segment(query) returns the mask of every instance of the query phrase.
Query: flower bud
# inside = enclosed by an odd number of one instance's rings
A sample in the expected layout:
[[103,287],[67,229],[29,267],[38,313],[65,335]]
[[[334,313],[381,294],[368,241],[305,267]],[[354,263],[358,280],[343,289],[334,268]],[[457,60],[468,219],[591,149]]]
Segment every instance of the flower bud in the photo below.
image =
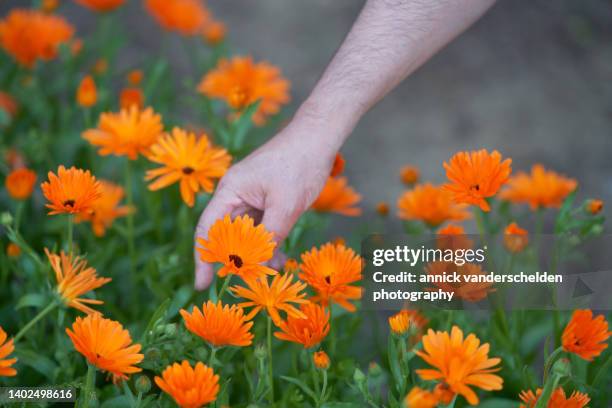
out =
[[177,332],[177,327],[175,323],[170,323],[165,326],[164,331],[165,334],[170,337],[175,335]]
[[159,349],[152,347],[154,348],[149,348],[145,353],[145,360],[148,361],[154,362],[158,361],[161,357],[161,353]]
[[263,344],[259,344],[255,346],[254,354],[255,356],[258,360],[262,360],[266,358],[267,354],[266,348],[265,348]]
[[320,369],[325,370],[329,368],[330,364],[330,359],[326,352],[322,350],[313,353],[313,361],[315,366]]
[[568,358],[561,358],[555,362],[552,368],[552,372],[556,375],[560,377],[565,377],[570,375],[571,373],[571,364]]
[[368,371],[369,375],[373,377],[377,377],[381,375],[382,374],[382,370],[379,364],[373,361],[373,362],[370,363]]
[[13,222],[13,216],[8,212],[4,212],[0,214],[0,223],[1,225],[10,226]]
[[145,375],[141,375],[136,379],[135,383],[135,387],[138,392],[144,394],[148,392],[151,388],[151,382],[149,378]]
[[356,368],[354,372],[353,377],[354,380],[358,385],[361,384],[365,383],[366,379],[367,379],[364,373],[358,368]]

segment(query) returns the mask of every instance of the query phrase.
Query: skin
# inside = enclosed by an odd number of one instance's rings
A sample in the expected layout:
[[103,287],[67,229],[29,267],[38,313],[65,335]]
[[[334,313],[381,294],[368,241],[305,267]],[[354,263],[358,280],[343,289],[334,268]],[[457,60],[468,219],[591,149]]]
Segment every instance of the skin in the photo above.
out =
[[[282,242],[302,213],[308,209],[321,190],[329,174],[335,155],[363,115],[399,83],[423,64],[433,55],[482,16],[495,0],[368,0],[345,39],[310,95],[302,104],[289,124],[266,143],[231,168],[220,181],[213,197],[200,217],[195,233],[195,237],[206,237],[210,226],[228,212],[234,216],[247,213],[272,231],[277,242]],[[195,288],[201,290],[209,286],[214,276],[213,265],[201,262],[196,250]],[[276,254],[270,266],[279,267],[282,263],[281,254]]]

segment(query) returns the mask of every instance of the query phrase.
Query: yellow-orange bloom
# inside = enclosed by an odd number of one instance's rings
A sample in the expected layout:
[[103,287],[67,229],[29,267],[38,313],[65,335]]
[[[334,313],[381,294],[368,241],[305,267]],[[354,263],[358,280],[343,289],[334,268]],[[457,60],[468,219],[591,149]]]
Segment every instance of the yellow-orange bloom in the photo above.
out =
[[216,67],[205,75],[198,86],[198,91],[210,98],[223,99],[233,109],[240,110],[260,100],[259,106],[253,117],[253,121],[258,125],[263,124],[268,116],[278,113],[281,106],[289,101],[289,82],[282,75],[278,68],[266,62],[255,63],[251,57],[244,57],[236,56],[229,60],[221,59]]
[[604,205],[603,201],[599,199],[592,199],[588,201],[587,206],[587,211],[592,215],[596,215],[600,213],[603,209]]
[[66,327],[66,332],[70,338],[76,350],[84,356],[90,363],[102,371],[107,372],[117,379],[127,379],[129,374],[140,372],[141,368],[134,366],[143,360],[144,356],[139,353],[141,349],[141,344],[133,344],[129,332],[118,322],[104,318],[98,313],[92,313],[83,318],[77,317],[71,329]]
[[77,96],[76,94],[77,103],[82,107],[87,108],[91,107],[95,105],[97,100],[97,90],[96,85],[91,75],[86,75],[82,80],[77,90]]
[[218,44],[224,40],[226,33],[226,29],[225,25],[221,22],[217,21],[211,21],[204,26],[203,32],[203,36],[206,42],[211,45],[215,45]]
[[196,35],[202,30],[210,18],[210,14],[201,0],[145,0],[145,5],[147,10],[163,28],[169,31],[175,31],[183,35]]
[[315,366],[320,369],[325,370],[329,368],[330,364],[330,359],[326,352],[322,350],[318,351],[313,353],[313,361]]
[[7,256],[14,258],[19,257],[21,254],[21,248],[16,244],[12,242],[8,244],[6,248],[6,252]]
[[569,194],[575,190],[577,186],[576,180],[562,176],[552,171],[547,170],[540,164],[533,165],[530,174],[521,171],[510,179],[507,186],[499,196],[503,199],[515,203],[524,203],[529,204],[532,209],[545,208],[558,208]]
[[599,315],[594,318],[592,310],[587,309],[574,311],[571,319],[565,328],[562,335],[562,345],[564,350],[568,352],[573,353],[588,361],[592,361],[596,357],[600,355],[608,346],[607,341],[612,333],[608,329],[608,323],[604,315]]
[[287,273],[294,273],[299,271],[299,265],[297,260],[293,258],[288,258],[285,263],[284,266],[283,270]]
[[111,182],[102,180],[100,184],[102,195],[93,204],[91,212],[77,214],[75,222],[83,222],[87,221],[91,222],[92,228],[95,235],[99,237],[105,235],[106,229],[110,227],[116,218],[122,217],[127,215],[134,211],[133,207],[119,205],[125,194],[122,187]]
[[48,181],[42,183],[41,188],[45,197],[50,202],[46,205],[50,210],[49,215],[62,214],[60,213],[78,214],[92,212],[95,201],[100,197],[102,192],[100,184],[92,174],[88,170],[76,169],[74,166],[67,170],[64,166],[60,165],[58,169],[57,175],[52,172],[48,172]]
[[219,376],[213,373],[213,369],[198,361],[193,368],[188,361],[184,360],[181,364],[175,363],[167,367],[162,373],[161,377],[157,376],[154,379],[156,384],[165,392],[171,396],[179,407],[184,408],[199,408],[214,401],[217,397],[219,390]]
[[351,285],[362,280],[362,259],[350,248],[344,246],[327,243],[318,249],[313,247],[310,251],[300,255],[302,260],[300,278],[309,284],[318,293],[312,300],[319,301],[324,305],[334,302],[350,311],[355,311],[355,306],[349,301],[359,299],[362,293],[361,287]]
[[419,169],[415,166],[409,165],[405,165],[407,166],[402,167],[400,171],[400,179],[404,184],[409,186],[414,184],[419,181],[420,174]]
[[0,329],[0,377],[4,377],[15,376],[17,373],[15,369],[11,366],[18,360],[15,358],[7,358],[14,350],[13,340],[7,340],[7,335],[1,326]]
[[60,44],[67,41],[73,36],[74,28],[61,16],[49,15],[39,10],[13,9],[4,19],[0,20],[0,43],[7,53],[16,59],[18,63],[28,68],[32,67],[37,60],[51,60],[55,58]]
[[[568,398],[565,393],[562,387],[558,387],[552,394],[550,399],[547,404],[547,408],[581,408],[586,407],[590,400],[587,394],[575,391]],[[542,393],[542,389],[538,388],[535,393],[531,390],[523,391],[519,394],[519,397],[523,403],[519,405],[519,408],[534,408],[538,400]]]
[[117,8],[123,4],[126,0],[74,0],[79,4],[90,9],[91,10],[99,12],[106,12],[111,11]]
[[389,206],[386,202],[382,201],[377,204],[376,209],[377,213],[382,216],[387,216],[389,212]]
[[4,110],[11,117],[15,116],[18,111],[19,106],[16,100],[9,94],[5,92],[0,91],[0,109]]
[[500,376],[492,374],[500,369],[494,367],[501,362],[501,358],[488,358],[489,344],[485,343],[481,345],[479,339],[473,334],[469,334],[465,339],[462,331],[457,326],[453,326],[451,333],[439,331],[435,332],[430,328],[427,334],[422,338],[423,350],[418,350],[414,352],[433,368],[416,370],[417,374],[425,381],[439,381],[445,383],[454,393],[463,395],[471,405],[476,405],[479,401],[478,397],[470,386],[477,387],[489,391],[502,389],[503,380]]
[[505,228],[504,233],[504,244],[507,250],[512,253],[517,253],[523,251],[529,242],[528,233],[526,230],[518,226],[517,222],[512,222]]
[[244,279],[251,279],[263,276],[267,274],[273,275],[278,272],[262,264],[271,259],[276,243],[272,240],[273,234],[267,231],[264,224],[254,225],[254,220],[247,215],[237,217],[232,221],[228,214],[222,219],[217,220],[208,231],[208,239],[198,238],[197,242],[202,246],[197,248],[200,254],[200,259],[205,262],[218,262],[224,265],[217,273],[219,277],[224,277],[230,274],[238,275]]
[[232,293],[249,301],[238,304],[243,308],[254,307],[246,318],[251,319],[261,310],[265,308],[268,314],[277,325],[281,318],[279,312],[283,311],[291,316],[304,318],[305,316],[294,305],[309,303],[305,298],[307,293],[301,292],[306,288],[306,284],[299,281],[293,282],[293,274],[288,274],[282,275],[278,274],[273,277],[271,285],[266,277],[246,280],[247,287],[239,286],[235,286],[231,288]]
[[439,402],[433,392],[423,389],[419,387],[415,386],[411,390],[406,397],[404,401],[405,408],[436,408]]
[[425,269],[428,274],[441,276],[455,272],[460,276],[460,283],[454,283],[437,280],[434,285],[446,292],[453,292],[456,298],[462,299],[471,302],[477,302],[485,298],[491,292],[496,290],[493,286],[493,282],[474,282],[463,280],[470,276],[485,275],[480,264],[466,263],[459,266],[452,262],[436,261],[428,264]]
[[149,108],[140,111],[135,105],[128,109],[124,109],[117,113],[103,113],[100,117],[98,128],[90,129],[83,132],[83,137],[93,145],[99,147],[99,154],[104,155],[113,154],[119,156],[125,155],[131,160],[135,160],[139,154],[147,154],[151,146],[157,142],[163,131],[161,116]]
[[330,177],[336,177],[342,174],[344,170],[345,166],[345,160],[343,156],[339,151],[335,156],[331,171],[330,172]]
[[464,229],[462,226],[454,224],[449,224],[437,231],[437,245],[438,249],[465,249],[472,248],[473,244],[472,240],[468,238]]
[[329,177],[318,197],[312,204],[311,208],[318,212],[331,212],[341,214],[347,216],[357,216],[361,214],[361,209],[355,206],[361,201],[361,195],[356,192],[353,188],[349,186],[346,177]]
[[45,252],[48,258],[56,277],[57,285],[57,291],[64,302],[67,306],[72,307],[87,314],[95,313],[96,311],[88,306],[89,304],[96,305],[103,304],[103,301],[99,300],[79,297],[104,285],[112,280],[111,278],[104,278],[98,277],[94,268],[88,266],[85,260],[77,256],[71,254],[67,254],[62,251],[60,255],[54,254],[45,248]]
[[180,313],[184,320],[187,329],[215,347],[226,346],[247,346],[252,343],[253,335],[250,330],[253,324],[248,317],[244,314],[244,310],[240,306],[234,305],[223,305],[220,301],[216,304],[210,301],[203,304],[201,309],[194,306],[190,315],[188,311],[182,309]]
[[157,143],[152,146],[148,159],[163,166],[156,169],[147,171],[145,180],[155,180],[149,185],[149,189],[155,191],[180,181],[180,190],[182,199],[188,206],[193,207],[195,200],[195,194],[201,190],[211,194],[214,187],[214,180],[222,177],[230,166],[231,157],[225,149],[212,146],[207,136],[203,134],[198,138],[195,134],[175,127],[171,134],[167,134],[160,138]]
[[18,168],[18,169],[11,171],[5,180],[5,186],[10,197],[17,200],[26,200],[32,195],[37,176],[35,172],[26,168]]
[[391,331],[397,335],[403,335],[407,333],[410,328],[411,318],[410,320],[410,315],[402,310],[399,312],[389,317],[388,321]]
[[322,306],[312,303],[302,304],[300,310],[307,318],[303,318],[288,316],[286,321],[279,322],[278,326],[282,332],[275,332],[275,336],[279,339],[302,344],[304,348],[311,348],[319,344],[326,337],[330,330],[329,321],[329,312]]
[[144,106],[144,95],[141,89],[139,88],[128,87],[121,90],[120,95],[120,108],[123,110],[129,110],[132,105],[141,110]]
[[443,164],[446,171],[446,175],[450,182],[444,187],[453,194],[454,202],[479,206],[482,211],[491,211],[485,198],[493,197],[508,180],[511,173],[511,159],[502,160],[502,156],[498,151],[488,152],[484,149],[477,151],[456,153],[448,162]]
[[126,78],[129,84],[133,86],[138,86],[141,82],[144,76],[143,71],[138,69],[133,69],[135,70],[132,70],[128,73]]
[[464,205],[453,203],[452,195],[443,188],[439,186],[435,186],[429,183],[418,185],[411,190],[407,191],[399,198],[397,203],[398,209],[398,215],[401,219],[408,220],[418,220],[423,222],[432,227],[436,227],[446,221],[460,221],[470,217]]

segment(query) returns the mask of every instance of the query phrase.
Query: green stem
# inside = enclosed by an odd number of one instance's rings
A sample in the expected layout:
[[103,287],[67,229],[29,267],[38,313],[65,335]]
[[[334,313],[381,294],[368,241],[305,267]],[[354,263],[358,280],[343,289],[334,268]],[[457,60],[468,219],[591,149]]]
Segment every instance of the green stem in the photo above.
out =
[[554,350],[548,358],[545,363],[543,377],[544,384],[547,380],[551,369],[554,363],[563,352],[563,348],[562,347],[558,347],[558,348]]
[[[128,250],[130,262],[132,277],[134,277],[136,266],[136,257],[134,243],[134,211],[130,211],[130,212],[127,216],[127,224],[128,246]],[[132,174],[132,168],[131,161],[128,159],[125,170],[126,200],[128,208],[133,208]]]
[[211,345],[211,354],[210,354],[208,366],[211,368],[215,367],[214,366],[214,362],[217,350],[217,348]]
[[268,363],[268,372],[270,389],[269,392],[269,402],[274,405],[274,385],[272,353],[272,320],[270,316],[267,316],[267,341]]
[[233,275],[232,274],[228,274],[230,275],[227,275],[224,281],[220,291],[218,295],[218,299],[222,301],[222,297],[227,290],[228,288]]
[[547,408],[551,397],[554,391],[557,387],[562,376],[558,375],[559,374],[554,374],[551,382],[545,383],[544,388],[541,395],[538,400],[534,408]]
[[53,301],[44,309],[24,326],[15,336],[13,340],[16,344],[20,338],[24,336],[26,332],[27,332],[39,321],[48,314],[58,305],[58,301]]
[[74,216],[73,214],[69,214],[67,218],[67,237],[68,251],[71,256],[73,253],[73,238],[74,220]]
[[323,382],[322,389],[320,397],[320,403],[326,402],[325,401],[325,396],[327,388],[328,378],[327,374],[327,370],[323,370]]
[[85,385],[83,389],[83,393],[82,408],[89,408],[91,402],[95,397],[94,385],[95,383],[95,374],[96,374],[94,366],[88,363],[88,370],[86,376],[86,380]]
[[25,204],[25,200],[19,200],[17,203],[15,212],[14,225],[15,230],[19,230],[20,223],[22,216]]
[[330,329],[329,333],[330,343],[330,355],[336,355],[336,346],[335,325],[333,321],[332,306],[331,302],[330,302],[328,307],[329,311],[329,319]]
[[136,404],[136,408],[140,408],[142,400],[142,392],[138,392]]

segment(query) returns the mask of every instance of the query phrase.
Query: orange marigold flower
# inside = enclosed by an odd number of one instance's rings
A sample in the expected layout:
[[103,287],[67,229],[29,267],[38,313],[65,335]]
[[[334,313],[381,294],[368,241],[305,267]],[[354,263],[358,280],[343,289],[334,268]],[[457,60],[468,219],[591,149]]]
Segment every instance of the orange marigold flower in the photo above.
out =
[[226,33],[226,29],[225,25],[221,22],[217,21],[211,21],[206,24],[203,30],[203,37],[206,42],[211,45],[216,45],[223,41],[225,37]]
[[323,307],[319,305],[311,303],[301,305],[300,311],[307,317],[304,318],[289,316],[286,321],[280,321],[278,325],[282,332],[276,332],[275,335],[278,339],[302,344],[304,348],[312,348],[320,343],[326,337],[330,330],[329,321],[329,312]]
[[[586,407],[590,400],[587,394],[576,391],[574,391],[568,399],[562,387],[558,387],[552,394],[546,408],[581,408]],[[524,404],[520,404],[518,408],[534,408],[538,400],[542,393],[542,389],[538,388],[535,393],[531,390],[523,391],[519,394],[519,397]]]
[[276,243],[272,240],[273,234],[267,231],[264,224],[254,225],[254,220],[247,215],[237,217],[232,221],[228,214],[222,219],[217,220],[208,231],[208,238],[198,238],[197,242],[202,246],[197,248],[200,254],[200,259],[205,262],[218,262],[224,265],[217,273],[219,277],[224,277],[230,274],[240,275],[243,279],[251,279],[263,276],[267,274],[274,275],[276,271],[262,264],[271,259]]
[[259,106],[253,117],[254,124],[262,125],[268,116],[278,113],[281,106],[289,101],[289,82],[282,75],[278,68],[266,62],[255,63],[251,57],[242,57],[238,56],[229,60],[221,59],[216,67],[205,75],[198,86],[198,91],[210,98],[224,99],[232,109],[241,110],[259,100]]
[[156,376],[154,379],[156,384],[165,392],[171,396],[179,407],[184,408],[198,408],[215,401],[220,388],[219,383],[219,376],[213,373],[213,369],[198,361],[193,368],[188,361],[184,360],[181,364],[175,363],[167,367],[162,373],[162,377]]
[[590,200],[589,200],[586,207],[588,212],[592,215],[596,215],[600,213],[603,209],[604,205],[604,201],[597,199],[592,199]]
[[435,286],[447,292],[453,292],[456,297],[471,302],[477,302],[485,298],[491,292],[496,290],[493,286],[493,282],[465,282],[463,276],[484,275],[481,265],[468,263],[459,266],[452,262],[436,261],[428,264],[425,269],[428,274],[441,276],[448,273],[456,272],[462,279],[461,283],[453,283],[436,280]]
[[16,100],[9,94],[5,92],[0,91],[0,109],[4,110],[11,117],[15,116],[18,111],[18,104]]
[[244,310],[238,305],[224,305],[219,301],[216,303],[209,301],[203,304],[201,310],[194,306],[190,315],[188,311],[182,309],[180,313],[184,320],[187,329],[215,347],[226,346],[239,346],[243,347],[252,344],[253,334],[249,331],[253,324],[248,317],[244,314]]
[[472,248],[473,244],[472,240],[468,238],[464,229],[462,226],[454,224],[449,224],[437,231],[437,245],[438,249],[465,249]]
[[325,370],[329,368],[330,364],[330,359],[326,352],[322,350],[318,351],[313,353],[313,359],[314,365],[318,368],[322,370]]
[[336,177],[342,174],[344,170],[345,166],[345,160],[342,154],[338,152],[335,157],[333,162],[331,171],[330,172],[330,177]]
[[17,360],[17,358],[7,358],[14,350],[14,345],[12,339],[7,341],[7,334],[0,325],[0,377],[6,377],[15,376],[17,373],[15,369],[11,367]]
[[432,392],[416,386],[411,389],[404,401],[405,408],[436,408],[438,405],[438,400]]
[[405,165],[407,166],[402,167],[400,171],[400,179],[405,185],[410,186],[414,184],[419,180],[420,174],[419,169],[415,166],[409,165]]
[[362,259],[350,248],[343,246],[326,243],[318,249],[313,247],[310,251],[300,255],[302,260],[300,278],[309,284],[318,293],[312,300],[319,301],[324,305],[334,302],[350,311],[355,311],[355,306],[348,301],[360,299],[362,292],[361,288],[351,285],[362,280]]
[[573,353],[588,361],[592,361],[596,357],[600,355],[608,346],[606,342],[612,333],[608,329],[608,323],[604,315],[599,315],[594,318],[592,310],[587,309],[583,310],[575,310],[562,335],[562,345],[564,350],[568,352]]
[[452,199],[452,195],[443,188],[439,186],[435,186],[429,183],[418,185],[411,190],[407,191],[398,199],[397,205],[399,210],[398,215],[401,219],[408,220],[418,220],[423,222],[432,227],[436,227],[446,221],[460,221],[469,217],[469,213],[465,209],[464,205],[454,203]]
[[353,188],[348,186],[347,177],[329,177],[318,197],[311,205],[312,209],[318,212],[331,212],[341,214],[347,216],[359,216],[362,212],[360,208],[356,207],[361,200],[361,195],[356,192]]
[[110,282],[112,278],[106,278],[98,277],[94,268],[88,266],[85,260],[77,256],[71,254],[67,254],[62,251],[60,255],[54,254],[45,248],[45,252],[48,258],[56,277],[57,283],[57,291],[64,302],[67,306],[72,307],[87,314],[95,313],[96,311],[88,306],[88,304],[99,305],[104,301],[79,297]]
[[102,196],[93,203],[92,212],[78,214],[75,220],[77,222],[83,222],[87,221],[91,222],[93,231],[96,236],[100,237],[105,235],[106,229],[110,227],[116,218],[125,216],[131,213],[134,209],[128,206],[122,206],[119,204],[125,196],[124,190],[122,187],[111,182],[102,180],[100,184]]
[[195,134],[179,128],[174,128],[171,134],[166,134],[159,139],[157,143],[152,146],[148,159],[163,166],[153,170],[148,170],[145,177],[146,180],[156,180],[149,184],[149,189],[155,191],[180,181],[180,190],[182,199],[188,206],[193,207],[195,200],[195,194],[201,190],[211,194],[214,187],[214,180],[222,177],[230,166],[231,157],[224,148],[213,147],[205,134],[197,138]]
[[26,168],[19,168],[10,172],[5,181],[5,186],[10,197],[17,200],[26,200],[32,195],[37,176],[35,172]]
[[123,380],[127,379],[129,374],[140,372],[141,368],[134,366],[143,360],[144,356],[139,353],[141,349],[141,344],[133,344],[129,332],[118,322],[105,318],[99,313],[92,313],[83,318],[77,317],[71,329],[66,327],[66,332],[70,338],[76,350],[84,356],[89,362],[103,372],[107,372],[115,378]]
[[292,304],[298,305],[308,303],[306,299],[306,293],[301,292],[306,288],[306,284],[299,281],[293,282],[293,274],[288,274],[282,275],[278,274],[274,276],[271,285],[266,277],[246,280],[247,287],[235,286],[230,289],[235,295],[249,300],[238,305],[245,308],[254,307],[247,317],[250,321],[261,310],[265,308],[268,314],[277,325],[281,319],[279,311],[283,311],[289,315],[302,318],[306,317]]
[[43,12],[47,13],[51,13],[57,9],[59,5],[59,0],[42,0],[41,3],[40,7]]
[[145,0],[145,5],[147,10],[163,28],[169,31],[175,31],[183,35],[194,35],[199,33],[210,19],[210,14],[201,0]]
[[91,107],[95,105],[97,100],[97,90],[96,85],[91,75],[86,75],[82,80],[77,90],[77,96],[76,94],[77,103],[82,107],[87,108]]
[[126,78],[128,83],[133,86],[138,86],[141,82],[143,78],[144,75],[142,70],[138,69],[133,69],[135,70],[132,70],[128,73]]
[[443,164],[446,171],[446,175],[450,182],[444,186],[449,191],[453,194],[453,199],[458,203],[464,203],[479,206],[482,211],[491,211],[485,198],[493,197],[508,180],[511,173],[511,159],[502,160],[501,154],[496,150],[490,153],[483,149],[478,151],[456,153],[448,162]]
[[126,0],[74,0],[79,4],[90,9],[90,10],[100,12],[106,12],[111,11],[121,6]]
[[144,94],[140,88],[135,88],[129,87],[121,90],[120,95],[120,108],[123,110],[129,110],[131,106],[135,106],[136,108],[141,109],[144,107]]
[[284,266],[283,270],[287,273],[294,273],[299,271],[299,265],[297,260],[293,258],[288,258],[285,263]]
[[131,160],[136,160],[139,154],[147,154],[151,146],[157,142],[163,131],[161,116],[149,108],[142,110],[132,105],[129,109],[123,109],[117,113],[104,113],[100,116],[98,128],[86,130],[82,136],[93,145],[99,147],[99,155],[106,155],[113,154],[119,156],[125,155]]
[[67,41],[72,37],[74,29],[63,17],[52,15],[48,15],[39,10],[13,9],[4,19],[0,20],[0,43],[7,53],[16,59],[18,63],[28,68],[32,67],[38,59],[48,61],[55,58],[60,44]]
[[100,184],[92,174],[87,170],[78,169],[74,167],[67,169],[61,164],[57,170],[57,175],[52,172],[48,172],[48,181],[42,183],[41,188],[45,197],[50,202],[46,205],[50,210],[49,215],[62,214],[60,213],[76,214],[92,212],[95,201],[100,197],[102,192]]
[[532,209],[545,208],[558,208],[569,194],[575,190],[577,186],[576,180],[562,176],[552,171],[547,170],[540,164],[535,164],[531,170],[531,175],[521,171],[510,179],[507,188],[499,195],[503,199],[515,203],[524,203],[529,204]]
[[423,349],[414,352],[433,368],[416,370],[417,374],[425,381],[433,380],[442,382],[447,385],[452,392],[463,395],[471,405],[477,405],[479,401],[478,396],[469,386],[477,387],[489,391],[502,389],[503,380],[500,376],[492,374],[501,368],[492,368],[501,362],[501,358],[488,358],[489,344],[485,343],[481,345],[479,339],[473,334],[469,334],[465,339],[462,331],[458,326],[453,326],[451,333],[429,329],[426,335],[422,337]]
[[389,207],[388,203],[382,201],[378,203],[376,207],[376,210],[379,215],[384,216],[388,215],[389,211]]
[[507,250],[512,253],[518,253],[524,250],[524,248],[529,244],[528,231],[518,226],[517,222],[512,222],[505,228],[504,233],[504,244]]
[[392,332],[397,335],[403,335],[409,332],[410,326],[411,321],[409,313],[405,313],[403,310],[389,317],[388,320],[389,325]]
[[21,254],[21,248],[16,244],[12,242],[8,244],[6,248],[6,252],[7,256],[15,258],[20,256]]

